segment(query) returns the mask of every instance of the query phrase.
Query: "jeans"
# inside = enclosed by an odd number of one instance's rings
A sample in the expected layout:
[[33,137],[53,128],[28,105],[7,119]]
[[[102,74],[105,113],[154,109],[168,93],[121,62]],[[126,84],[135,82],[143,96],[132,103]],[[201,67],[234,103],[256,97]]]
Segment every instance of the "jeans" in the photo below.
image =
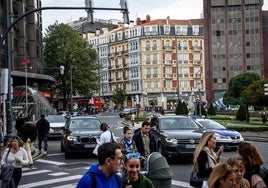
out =
[[47,146],[48,138],[49,134],[41,135],[39,133],[38,138],[38,143],[39,151],[41,151],[42,147],[42,141],[44,141],[44,151],[47,151],[48,144]]

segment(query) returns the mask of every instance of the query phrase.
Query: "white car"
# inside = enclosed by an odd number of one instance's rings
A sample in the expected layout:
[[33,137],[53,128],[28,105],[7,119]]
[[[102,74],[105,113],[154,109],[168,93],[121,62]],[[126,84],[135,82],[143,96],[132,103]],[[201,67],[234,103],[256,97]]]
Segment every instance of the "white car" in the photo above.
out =
[[53,137],[60,137],[61,133],[62,127],[64,127],[66,120],[66,118],[64,116],[60,115],[49,115],[45,117],[47,118],[46,119],[50,124],[50,136]]

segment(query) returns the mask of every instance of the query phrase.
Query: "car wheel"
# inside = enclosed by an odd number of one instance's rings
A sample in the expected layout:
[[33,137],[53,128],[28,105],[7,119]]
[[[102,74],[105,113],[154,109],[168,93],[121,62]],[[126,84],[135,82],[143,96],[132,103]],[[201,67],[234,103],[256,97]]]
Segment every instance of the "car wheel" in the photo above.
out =
[[69,151],[65,150],[65,159],[70,159],[71,157],[71,153]]
[[65,150],[65,149],[62,142],[61,143],[61,152],[64,152]]

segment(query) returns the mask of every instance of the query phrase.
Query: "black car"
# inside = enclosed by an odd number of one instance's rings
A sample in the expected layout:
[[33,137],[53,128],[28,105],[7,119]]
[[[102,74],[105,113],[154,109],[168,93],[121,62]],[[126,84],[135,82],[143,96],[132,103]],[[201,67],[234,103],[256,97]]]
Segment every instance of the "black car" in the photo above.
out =
[[126,116],[133,114],[132,113],[136,114],[137,112],[137,108],[130,107],[126,107],[125,109],[124,107],[124,110],[120,112],[119,113],[119,117],[122,118]]
[[65,158],[70,158],[72,153],[87,152],[92,152],[97,144],[97,138],[98,140],[101,134],[100,127],[101,122],[98,118],[90,116],[79,116],[77,117],[71,117],[67,120],[65,125],[63,128],[61,136],[61,151],[66,153],[65,154]]
[[181,157],[190,156],[192,157],[196,147],[199,142],[203,132],[203,129],[195,122],[191,118],[184,116],[155,116],[151,118],[151,126],[152,126],[151,130],[152,134],[156,137],[158,143],[159,151],[164,157],[171,158],[181,156]]

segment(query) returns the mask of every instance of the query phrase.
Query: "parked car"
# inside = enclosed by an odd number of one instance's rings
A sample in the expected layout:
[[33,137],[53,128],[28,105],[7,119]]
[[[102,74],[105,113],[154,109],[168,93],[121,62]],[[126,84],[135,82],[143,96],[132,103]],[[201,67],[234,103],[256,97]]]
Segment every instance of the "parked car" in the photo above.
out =
[[217,147],[223,145],[225,149],[237,149],[237,147],[244,139],[242,135],[238,132],[234,130],[230,129],[228,129],[219,123],[213,120],[209,119],[198,119],[194,120],[196,121],[201,124],[201,125],[205,130],[206,131],[215,132],[217,137]]
[[50,124],[50,137],[60,137],[62,128],[65,124],[66,120],[66,118],[61,115],[48,115],[47,117],[46,115],[46,119]]
[[64,116],[65,118],[69,118],[71,116],[71,112],[67,111],[58,111],[58,113],[56,114]]
[[125,109],[124,107],[124,110],[120,112],[119,113],[119,117],[122,118],[126,116],[131,115],[133,113],[137,114],[135,113],[137,113],[137,108],[130,107],[126,107]]
[[65,158],[70,158],[73,153],[88,152],[92,152],[97,144],[97,138],[98,140],[101,134],[100,127],[101,122],[97,117],[89,116],[79,116],[77,117],[71,117],[67,120],[65,125],[63,128],[61,136],[61,151],[66,153],[65,154]]
[[184,116],[155,116],[151,118],[151,126],[152,126],[151,130],[152,134],[156,137],[160,153],[164,156],[168,158],[179,157],[192,157],[196,147],[199,142],[203,132],[203,130],[195,121],[188,117]]

